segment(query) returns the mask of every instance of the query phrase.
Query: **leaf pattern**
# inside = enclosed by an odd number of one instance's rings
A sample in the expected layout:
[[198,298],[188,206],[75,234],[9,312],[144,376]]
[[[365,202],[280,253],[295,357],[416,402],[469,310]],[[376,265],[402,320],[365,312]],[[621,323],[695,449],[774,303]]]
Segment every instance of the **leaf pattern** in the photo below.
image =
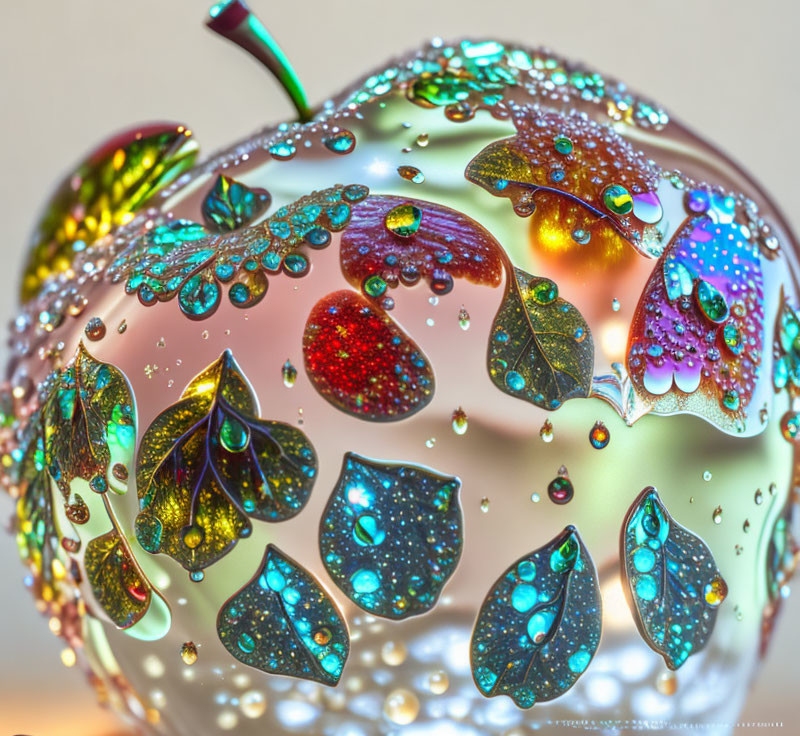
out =
[[52,589],[56,576],[54,566],[58,550],[58,535],[54,521],[50,479],[44,460],[44,437],[42,431],[41,414],[38,410],[30,419],[20,445],[21,458],[14,470],[14,482],[23,489],[17,504],[18,531],[17,536],[18,545],[21,554],[35,572],[35,583],[40,593],[46,588]]
[[[310,268],[309,256],[298,250],[303,245],[313,250],[326,247],[331,241],[331,233],[343,230],[349,223],[352,205],[367,197],[368,189],[360,185],[338,186],[311,193],[277,210],[263,222],[231,232],[211,233],[199,224],[186,220],[167,220],[133,238],[128,246],[109,267],[109,277],[114,281],[125,279],[126,293],[137,295],[142,304],[149,306],[177,297],[181,311],[191,319],[205,319],[215,312],[221,302],[223,286],[227,286],[229,300],[235,307],[248,308],[259,302],[267,292],[267,275],[283,273],[291,277],[303,276]],[[206,206],[209,218],[220,211],[219,197],[215,197],[215,204]],[[241,210],[231,222],[238,222],[244,216]]]
[[[502,248],[487,230],[461,213],[434,203],[391,196],[373,195],[354,206],[351,221],[341,238],[340,255],[342,270],[348,281],[367,295],[381,299],[388,289],[399,284],[412,285],[423,279],[435,294],[445,294],[452,290],[454,278],[465,278],[474,283],[495,286],[501,284],[504,264]],[[396,227],[392,230],[392,223],[405,210],[420,215],[416,230],[411,233]],[[388,306],[384,297],[380,305]]]
[[150,604],[152,593],[152,587],[136,565],[129,550],[118,529],[114,528],[107,533],[93,539],[87,544],[84,559],[88,582],[92,588],[95,598],[117,627],[123,629],[128,628],[141,619]]
[[502,391],[548,410],[555,410],[568,399],[588,396],[591,388],[594,354],[592,337],[588,326],[576,308],[559,297],[556,284],[549,279],[533,276],[515,267],[509,281],[504,299],[493,324],[488,353],[488,366],[491,379]]
[[188,129],[183,125],[159,124],[129,130],[109,139],[81,162],[59,186],[45,207],[45,213],[37,228],[24,273],[22,291],[23,302],[38,294],[46,278],[52,274],[70,269],[75,254],[129,220],[133,212],[141,208],[147,199],[193,165],[198,149]]
[[239,661],[265,672],[312,680],[327,685],[337,685],[349,652],[349,636],[346,624],[335,604],[318,582],[309,572],[273,545],[268,545],[261,566],[253,578],[221,607],[217,621],[217,632],[222,644]]
[[[689,219],[678,231],[655,267],[642,295],[631,326],[627,366],[633,385],[646,409],[668,414],[683,411],[698,414],[728,431],[741,431],[745,428],[746,409],[755,391],[762,357],[764,334],[763,282],[758,247],[749,241],[749,231],[733,220],[733,212],[722,203],[715,207],[716,198],[707,196],[710,209],[708,213]],[[703,192],[690,192],[695,199]]]
[[661,219],[663,212],[656,190],[660,176],[659,170],[610,127],[601,125],[580,114],[547,110],[531,105],[523,105],[513,109],[512,118],[517,131],[514,137],[494,142],[481,151],[467,166],[466,178],[494,195],[510,199],[516,213],[521,216],[532,216],[532,246],[546,250],[554,245],[562,258],[573,254],[580,258],[586,258],[586,245],[590,244],[593,254],[602,266],[607,259],[617,260],[618,240],[620,236],[637,250],[651,256],[660,252],[659,236],[650,226]]
[[518,707],[529,708],[537,702],[545,702],[558,697],[571,688],[589,664],[598,646],[601,632],[601,601],[595,568],[575,528],[570,526],[544,546],[521,558],[505,571],[490,590],[480,610],[473,632],[470,647],[472,672],[477,687],[484,696],[509,695]]
[[306,504],[317,473],[317,457],[304,433],[284,423],[259,419],[255,394],[229,350],[225,353],[190,382],[178,402],[164,410],[149,426],[141,442],[136,473],[141,510],[136,521],[137,539],[148,552],[168,554],[200,580],[203,570],[231,550],[238,540],[251,534],[250,517],[264,521],[281,521],[296,515]]
[[706,544],[671,518],[654,488],[648,487],[640,494],[627,513],[621,533],[621,558],[623,587],[639,631],[649,646],[662,655],[669,669],[678,669],[689,656],[702,650],[711,636],[719,606],[727,595],[727,586],[720,574],[711,552]]
[[[149,611],[153,598],[158,595],[139,567],[116,518],[108,492],[126,493],[128,468],[132,464],[136,432],[135,413],[132,393],[125,377],[115,366],[98,361],[80,344],[72,361],[51,380],[49,390],[36,418],[32,421],[33,441],[23,459],[20,472],[29,478],[25,497],[36,498],[40,520],[50,525],[47,535],[51,542],[59,538],[54,525],[50,487],[54,483],[64,503],[66,517],[72,524],[79,540],[71,540],[73,556],[78,552],[78,544],[85,546],[84,556],[72,558],[82,562],[94,599],[108,618],[120,629],[129,629],[141,621]],[[169,614],[165,603],[159,598],[159,608],[164,612],[156,625],[148,627],[150,638],[159,638],[169,627]],[[97,537],[98,530],[105,527],[111,530]]]
[[267,191],[259,188],[253,189],[230,177],[219,174],[213,186],[204,199],[201,207],[204,221],[209,230],[223,232],[235,230],[248,224],[266,211],[272,199]]
[[110,488],[118,493],[124,493],[128,487],[112,473],[112,458],[123,458],[127,460],[132,456],[136,435],[133,397],[126,379],[116,367],[93,359],[81,342],[71,364],[58,374],[49,398],[43,405],[42,412],[45,439],[44,458],[48,471],[64,497],[65,502],[69,501],[73,479],[86,480],[93,491],[103,493]]
[[314,305],[306,323],[303,339],[304,360],[308,376],[318,392],[338,409],[360,418],[375,421],[395,421],[409,416],[425,407],[432,399],[434,391],[434,374],[429,362],[415,342],[384,312],[373,307],[367,299],[358,293],[342,290],[328,295]]
[[323,562],[333,581],[351,600],[369,613],[393,619],[401,619],[427,612],[435,605],[445,584],[457,566],[463,545],[463,522],[458,497],[460,482],[456,477],[443,475],[419,466],[370,460],[347,452],[339,479],[323,513],[320,529],[320,551]]

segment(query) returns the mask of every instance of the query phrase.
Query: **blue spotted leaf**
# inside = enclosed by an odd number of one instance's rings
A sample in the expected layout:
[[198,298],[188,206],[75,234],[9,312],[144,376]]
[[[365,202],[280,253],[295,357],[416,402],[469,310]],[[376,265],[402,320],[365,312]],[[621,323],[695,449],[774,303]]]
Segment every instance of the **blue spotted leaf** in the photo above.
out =
[[597,648],[601,632],[601,604],[597,575],[591,559],[576,529],[569,525],[564,531],[546,545],[523,557],[506,570],[490,590],[481,608],[473,631],[470,649],[473,677],[480,692],[487,697],[508,694],[518,707],[525,708],[557,698],[571,688],[589,664]]
[[353,602],[370,613],[393,619],[401,619],[427,612],[434,606],[445,584],[456,568],[463,546],[462,517],[458,499],[460,483],[458,478],[441,474],[420,466],[381,462],[346,453],[339,479],[323,514],[320,530],[320,549],[323,563],[336,584]]
[[338,683],[349,652],[349,636],[345,621],[333,601],[315,578],[299,564],[270,544],[267,548],[261,565],[255,576],[223,605],[218,615],[217,630],[221,642],[237,660],[264,672],[307,679],[330,685]]
[[639,631],[649,646],[662,655],[669,669],[678,669],[690,655],[699,652],[707,643],[713,630],[718,608],[727,594],[727,586],[720,574],[711,552],[705,543],[671,518],[654,488],[648,487],[640,494],[627,513],[621,533],[621,558],[623,587]]
[[593,373],[594,349],[589,328],[579,311],[571,304],[559,297],[556,284],[549,279],[533,276],[515,266],[509,277],[505,296],[493,323],[487,359],[490,376],[495,385],[504,392],[548,410],[555,410],[568,399],[589,396]]

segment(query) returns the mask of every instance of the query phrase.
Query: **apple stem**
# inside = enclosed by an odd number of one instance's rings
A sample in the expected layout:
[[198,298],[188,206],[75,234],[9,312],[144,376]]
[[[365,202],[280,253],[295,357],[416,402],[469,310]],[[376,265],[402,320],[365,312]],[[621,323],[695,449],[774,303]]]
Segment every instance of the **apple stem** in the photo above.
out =
[[213,31],[235,43],[254,57],[274,75],[289,96],[298,114],[300,122],[308,122],[312,116],[304,90],[287,57],[259,19],[255,16],[243,0],[223,0],[211,7],[206,24]]

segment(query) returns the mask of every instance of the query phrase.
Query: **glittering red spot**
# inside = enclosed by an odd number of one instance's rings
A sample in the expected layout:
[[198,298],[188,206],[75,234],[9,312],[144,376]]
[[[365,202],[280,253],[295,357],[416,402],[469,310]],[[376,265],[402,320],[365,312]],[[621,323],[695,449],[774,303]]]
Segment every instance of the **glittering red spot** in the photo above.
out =
[[303,342],[305,364],[310,379],[322,396],[340,410],[368,420],[381,421],[398,420],[410,415],[427,405],[433,396],[434,380],[431,366],[419,347],[384,313],[375,309],[362,295],[348,291],[339,291],[324,297],[313,308],[306,324]]
[[[412,284],[423,278],[435,294],[447,294],[453,287],[453,278],[464,278],[480,285],[499,286],[503,275],[502,248],[487,230],[468,217],[454,210],[430,202],[390,196],[371,196],[353,207],[351,222],[342,235],[340,254],[343,273],[351,284],[359,288],[369,276],[378,275],[391,287],[399,283]],[[421,211],[422,217],[418,230],[408,238],[398,235],[387,228],[385,223],[386,213],[403,204],[413,205]]]
[[148,596],[148,592],[146,588],[140,583],[135,583],[135,584],[128,586],[128,591],[131,596],[135,599],[141,602],[145,602]]

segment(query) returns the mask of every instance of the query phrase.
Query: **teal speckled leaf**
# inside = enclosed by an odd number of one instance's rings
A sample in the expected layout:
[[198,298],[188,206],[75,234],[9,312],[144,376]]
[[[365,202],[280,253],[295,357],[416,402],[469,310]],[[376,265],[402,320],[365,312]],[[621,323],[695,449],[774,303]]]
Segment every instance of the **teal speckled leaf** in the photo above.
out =
[[458,478],[441,474],[420,466],[372,460],[347,452],[339,479],[324,511],[320,528],[320,551],[323,563],[336,584],[351,600],[369,613],[393,619],[401,619],[424,613],[435,605],[445,584],[456,568],[463,545],[462,516],[458,497],[460,482]]
[[237,660],[265,672],[312,680],[328,685],[337,685],[349,652],[349,636],[346,624],[335,604],[315,578],[304,568],[270,543],[267,547],[261,566],[255,576],[223,605],[218,615],[217,630],[221,642]]
[[248,224],[266,211],[272,199],[266,190],[258,188],[252,189],[232,178],[224,175],[219,175],[213,186],[204,199],[201,207],[204,220],[208,228],[220,232],[228,232]]
[[549,279],[533,276],[516,267],[509,279],[505,296],[493,324],[488,353],[488,368],[492,380],[502,391],[548,410],[555,410],[568,399],[589,396],[593,372],[594,351],[592,338],[588,325],[575,307],[559,297],[557,286]]
[[699,652],[707,643],[713,630],[718,608],[727,594],[727,587],[706,544],[671,518],[653,487],[644,490],[629,509],[622,528],[621,543],[621,557],[623,588],[640,632],[649,646],[663,656],[668,667],[677,670],[690,655]]
[[575,527],[569,526],[548,544],[521,558],[505,571],[489,592],[481,608],[473,631],[470,649],[473,677],[480,692],[487,697],[508,694],[518,707],[525,708],[557,698],[571,688],[589,664],[598,646],[601,632],[601,604],[598,581],[593,563]]

